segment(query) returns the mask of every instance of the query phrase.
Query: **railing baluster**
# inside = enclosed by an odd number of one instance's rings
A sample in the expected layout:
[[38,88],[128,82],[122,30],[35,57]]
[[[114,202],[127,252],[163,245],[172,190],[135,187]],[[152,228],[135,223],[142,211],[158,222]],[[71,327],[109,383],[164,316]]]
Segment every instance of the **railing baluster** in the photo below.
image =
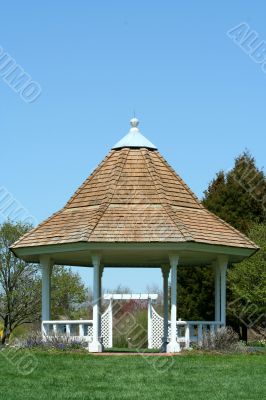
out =
[[194,323],[192,326],[193,338],[194,341],[197,341],[197,337],[198,333],[196,335],[196,331],[197,327]]
[[52,327],[53,325],[53,335],[56,336],[57,334],[57,324],[53,324]]
[[188,322],[185,327],[185,348],[187,348],[188,349],[190,345],[190,326]]
[[79,325],[79,336],[82,337],[84,336],[84,324],[82,323],[80,324]]
[[69,336],[70,336],[70,324],[66,324],[66,335]]
[[43,339],[46,335],[47,337],[46,328],[46,324],[44,323],[42,323],[42,333]]
[[198,324],[198,345],[201,346],[202,344],[202,328],[203,328],[202,324]]

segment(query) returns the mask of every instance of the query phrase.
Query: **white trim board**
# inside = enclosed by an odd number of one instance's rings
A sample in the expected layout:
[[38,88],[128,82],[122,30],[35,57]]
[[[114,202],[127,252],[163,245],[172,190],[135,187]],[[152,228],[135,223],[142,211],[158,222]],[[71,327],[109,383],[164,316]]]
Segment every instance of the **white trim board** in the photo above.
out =
[[118,294],[113,293],[109,294],[104,294],[104,299],[107,300],[112,300],[110,299],[117,300],[149,300],[147,299],[155,300],[158,298],[158,294],[140,294],[142,293],[136,294]]

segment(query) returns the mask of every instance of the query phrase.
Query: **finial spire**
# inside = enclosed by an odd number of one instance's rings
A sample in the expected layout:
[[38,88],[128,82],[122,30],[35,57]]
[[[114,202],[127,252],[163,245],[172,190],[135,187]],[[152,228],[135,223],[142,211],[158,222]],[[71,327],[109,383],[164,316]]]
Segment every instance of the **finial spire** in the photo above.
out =
[[130,120],[130,123],[131,127],[127,135],[122,138],[113,148],[114,149],[118,149],[126,147],[133,148],[141,148],[156,149],[156,147],[148,140],[143,136],[138,127],[139,123],[139,120],[134,116],[135,117]]
[[131,119],[130,122],[132,128],[137,128],[137,127],[139,124],[139,120],[135,117]]

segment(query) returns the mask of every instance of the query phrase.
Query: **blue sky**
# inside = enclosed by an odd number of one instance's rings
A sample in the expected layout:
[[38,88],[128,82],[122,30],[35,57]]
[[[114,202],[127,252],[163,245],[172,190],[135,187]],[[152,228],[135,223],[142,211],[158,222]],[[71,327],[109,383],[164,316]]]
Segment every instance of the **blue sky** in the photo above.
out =
[[[255,157],[260,168],[265,165],[265,122],[266,74],[225,32],[243,22],[258,33],[259,40],[266,40],[265,3],[260,1],[165,1],[106,1],[15,1],[1,4],[0,45],[42,88],[41,96],[33,103],[26,103],[0,78],[1,135],[0,182],[39,222],[63,206],[76,189],[103,158],[112,146],[128,131],[130,119],[135,109],[143,134],[155,144],[163,155],[199,197],[217,171],[230,168],[235,157],[247,147]],[[135,291],[144,291],[147,284],[162,285],[159,271],[148,272],[143,270],[140,277],[135,270],[107,270],[104,276],[104,287],[112,288],[121,283],[129,286]],[[81,275],[87,284],[91,284],[91,271],[82,269]]]

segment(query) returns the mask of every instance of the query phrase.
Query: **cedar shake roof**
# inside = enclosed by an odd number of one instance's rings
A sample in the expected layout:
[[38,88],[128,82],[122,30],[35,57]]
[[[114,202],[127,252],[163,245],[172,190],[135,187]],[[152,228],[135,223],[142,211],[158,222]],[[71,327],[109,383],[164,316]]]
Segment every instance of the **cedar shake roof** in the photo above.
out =
[[151,142],[141,135],[137,127],[138,121],[133,119],[131,131],[120,141],[74,194],[63,208],[14,243],[12,249],[35,246],[83,242],[194,242],[252,249],[257,250],[257,246],[241,233],[204,208],[197,198],[183,181],[167,163]]

